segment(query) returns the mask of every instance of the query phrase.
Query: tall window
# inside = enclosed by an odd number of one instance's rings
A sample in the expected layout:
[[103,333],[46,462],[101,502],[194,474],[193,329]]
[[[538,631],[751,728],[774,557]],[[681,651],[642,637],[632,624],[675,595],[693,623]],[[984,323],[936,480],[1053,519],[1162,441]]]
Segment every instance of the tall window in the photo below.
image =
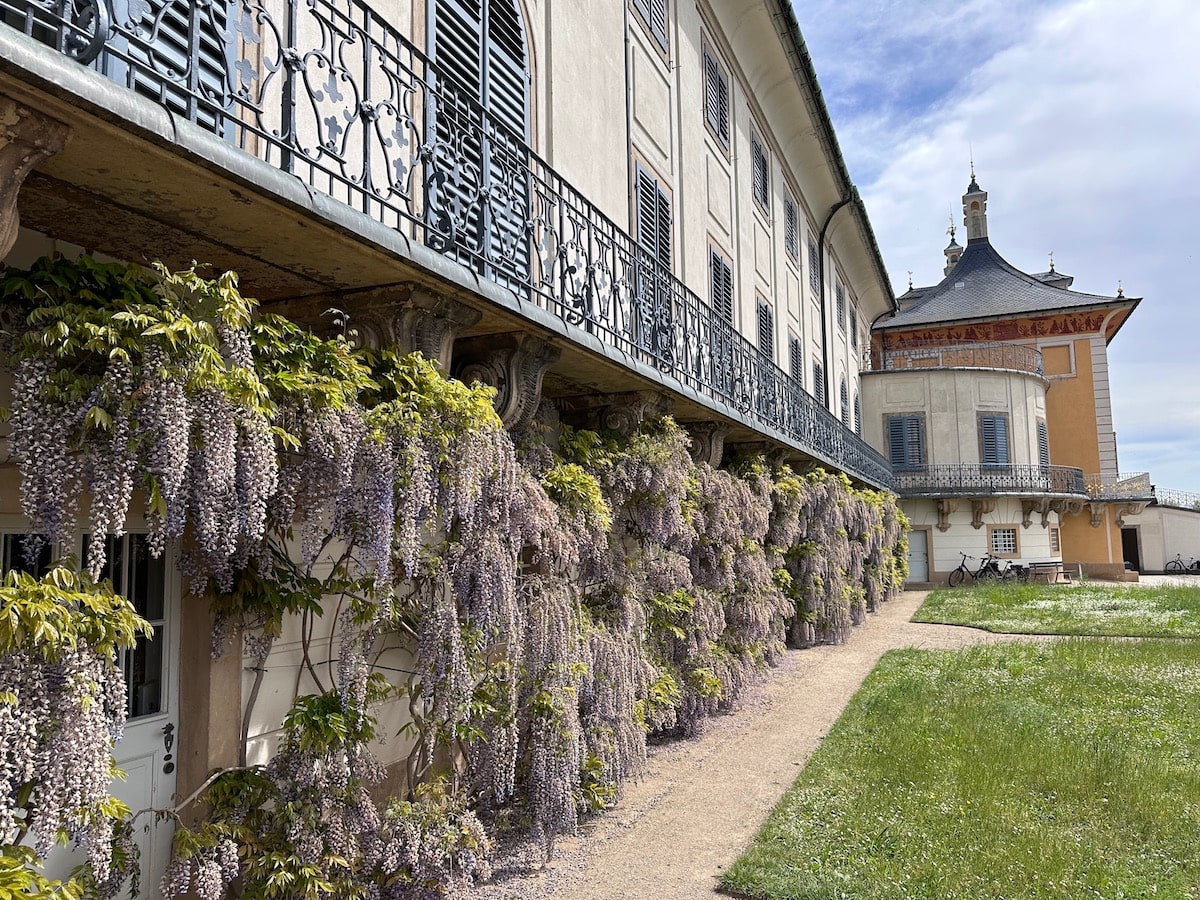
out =
[[717,249],[710,247],[710,300],[712,307],[719,317],[731,325],[733,324],[733,280],[731,264]]
[[787,254],[794,260],[798,259],[799,253],[799,237],[798,214],[796,204],[791,196],[785,196],[783,205],[784,209],[784,243]]
[[772,308],[765,300],[760,297],[757,303],[758,337],[758,349],[769,359],[774,359],[774,333],[773,312]]
[[853,408],[854,412],[854,430],[856,434],[861,434],[862,428],[861,403],[860,396],[856,391],[854,398]]
[[838,281],[835,285],[836,311],[837,321],[840,329],[846,329],[846,309],[845,292],[842,284]]
[[0,536],[0,574],[12,571],[26,572],[40,578],[49,571],[51,563],[51,546],[43,541],[36,556],[32,560],[25,546],[28,538],[25,534],[5,533]]
[[[528,219],[528,72],[523,23],[515,0],[436,0],[430,6],[429,45],[441,75],[436,90],[428,95],[440,171],[447,176],[445,181],[431,186],[430,212],[432,226],[446,238],[445,250],[490,277],[515,270],[522,283],[530,254],[524,228]],[[479,102],[508,130],[482,126],[473,108]]]
[[887,416],[886,425],[889,459],[894,471],[912,471],[924,469],[925,464],[923,425],[923,417],[918,415]]
[[667,0],[633,0],[633,5],[647,28],[660,48],[664,50],[668,50],[667,13]]
[[730,102],[729,79],[727,72],[706,45],[703,50],[704,102],[706,125],[723,147],[728,148],[729,144]]
[[843,375],[840,381],[839,395],[841,419],[844,425],[850,427],[852,421],[848,387],[846,379]]
[[639,164],[636,168],[637,214],[637,242],[649,257],[649,265],[641,265],[638,287],[638,310],[635,324],[639,345],[658,353],[667,353],[669,349],[671,329],[672,220],[670,198],[657,179]]
[[826,395],[823,365],[819,362],[813,361],[813,395],[822,406],[826,406]]
[[669,273],[672,267],[672,219],[670,198],[659,181],[639,164],[636,168],[637,213],[637,243],[645,250]]
[[809,271],[810,287],[815,295],[819,295],[821,286],[820,261],[820,251],[810,232],[808,243]]
[[980,415],[979,422],[981,465],[987,468],[1007,468],[1010,463],[1008,436],[1008,420],[1006,415]]
[[859,341],[858,328],[858,323],[857,314],[852,306],[849,311],[849,326],[851,345],[856,351],[858,348]]
[[762,139],[752,132],[751,139],[752,163],[752,194],[755,201],[764,212],[769,212],[769,158]]
[[804,381],[803,358],[801,341],[794,336],[789,335],[788,349],[789,353],[789,366],[791,374],[799,386],[803,387]]

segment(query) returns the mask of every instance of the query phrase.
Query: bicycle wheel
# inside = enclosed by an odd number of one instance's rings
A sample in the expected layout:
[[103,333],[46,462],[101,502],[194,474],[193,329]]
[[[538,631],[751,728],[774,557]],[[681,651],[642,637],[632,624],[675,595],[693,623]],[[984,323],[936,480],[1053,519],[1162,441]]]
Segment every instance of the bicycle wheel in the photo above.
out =
[[1178,558],[1167,562],[1164,568],[1165,572],[1169,574],[1181,574],[1185,571],[1185,567],[1182,561]]
[[960,566],[950,573],[948,580],[949,585],[952,587],[956,587],[962,584],[966,573],[964,568]]

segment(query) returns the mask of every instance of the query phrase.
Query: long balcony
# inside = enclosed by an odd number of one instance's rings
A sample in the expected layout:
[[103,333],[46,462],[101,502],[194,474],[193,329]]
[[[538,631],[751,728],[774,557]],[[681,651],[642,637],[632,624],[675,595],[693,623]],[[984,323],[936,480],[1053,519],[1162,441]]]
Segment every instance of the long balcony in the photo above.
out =
[[1112,475],[1088,474],[1085,479],[1089,495],[1092,499],[1115,502],[1149,501],[1155,499],[1155,492],[1148,473],[1133,473],[1135,474]]
[[966,464],[926,466],[918,470],[895,471],[894,489],[901,496],[906,498],[1004,495],[1021,496],[1040,496],[1087,499],[1089,494],[1082,469],[1062,466],[1006,466],[1000,467]]
[[1044,376],[1042,354],[1035,349],[1014,344],[1000,343],[969,343],[949,345],[942,343],[928,344],[911,344],[896,348],[876,348],[872,351],[871,366],[874,370],[897,370],[931,368],[971,368],[1004,369]]
[[[84,93],[94,115],[126,127],[147,99],[166,112],[171,124],[150,138],[287,206],[317,211],[340,233],[361,236],[398,256],[408,252],[422,269],[474,290],[528,327],[567,338],[583,355],[614,362],[635,377],[682,395],[697,410],[716,414],[875,486],[891,486],[889,462],[819,404],[779,367],[536,154],[521,136],[480,105],[475,91],[460,86],[369,5],[358,0],[239,0],[230,3],[96,2],[0,0],[0,22],[34,40],[0,33],[0,67],[47,93],[77,104]],[[280,221],[267,230],[247,227],[238,239],[214,230],[203,234],[212,247],[243,253],[250,267],[269,251],[276,271],[323,281],[303,264],[284,265],[285,226],[302,238],[304,228]],[[114,100],[97,90],[93,74],[77,75],[43,57],[58,52],[130,93]],[[349,261],[349,247],[342,251],[340,272],[354,278],[359,267]],[[178,227],[192,234],[209,223],[190,218]],[[96,181],[117,177],[97,165]],[[251,214],[235,206],[234,223]]]

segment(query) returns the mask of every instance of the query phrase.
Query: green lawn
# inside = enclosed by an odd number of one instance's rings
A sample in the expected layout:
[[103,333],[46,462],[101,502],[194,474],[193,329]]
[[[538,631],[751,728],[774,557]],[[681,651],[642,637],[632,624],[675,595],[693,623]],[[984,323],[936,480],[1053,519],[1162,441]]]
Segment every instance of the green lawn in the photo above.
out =
[[1154,637],[1200,637],[1200,587],[1180,586],[1146,587],[1088,583],[1074,586],[1058,585],[1029,585],[1006,583],[965,588],[945,588],[932,591],[913,617],[913,621],[974,626],[995,632],[1042,634],[1135,636]]
[[724,876],[723,887],[740,896],[786,900],[797,898],[1067,898],[1200,898],[1200,644],[1070,638],[1050,643],[989,645],[961,651],[898,651],[886,654],[746,853]]

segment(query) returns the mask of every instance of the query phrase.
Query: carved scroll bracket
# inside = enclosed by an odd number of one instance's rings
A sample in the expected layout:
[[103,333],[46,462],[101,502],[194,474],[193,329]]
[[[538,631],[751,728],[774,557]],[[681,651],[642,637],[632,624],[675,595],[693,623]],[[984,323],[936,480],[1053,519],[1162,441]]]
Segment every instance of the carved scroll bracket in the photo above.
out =
[[69,127],[28,108],[10,98],[0,95],[0,259],[6,256],[15,243],[19,229],[18,193],[27,176],[40,162],[62,150],[70,135]]
[[1107,504],[1100,502],[1087,503],[1087,508],[1090,514],[1090,525],[1094,528],[1098,528],[1102,526],[1104,515],[1104,509]]
[[1144,511],[1148,505],[1148,501],[1130,501],[1119,505],[1115,507],[1117,527],[1121,528],[1125,527],[1125,516],[1130,515],[1138,515]]
[[689,424],[686,428],[692,440],[690,451],[693,459],[697,463],[707,463],[714,467],[718,467],[722,460],[724,452],[725,438],[730,429],[727,424],[719,422],[698,422]]
[[546,372],[562,356],[559,349],[532,335],[505,334],[478,337],[462,342],[459,347],[461,362],[456,371],[457,377],[466,382],[478,381],[496,389],[495,408],[506,428],[513,429],[527,426],[539,410],[543,380]]

